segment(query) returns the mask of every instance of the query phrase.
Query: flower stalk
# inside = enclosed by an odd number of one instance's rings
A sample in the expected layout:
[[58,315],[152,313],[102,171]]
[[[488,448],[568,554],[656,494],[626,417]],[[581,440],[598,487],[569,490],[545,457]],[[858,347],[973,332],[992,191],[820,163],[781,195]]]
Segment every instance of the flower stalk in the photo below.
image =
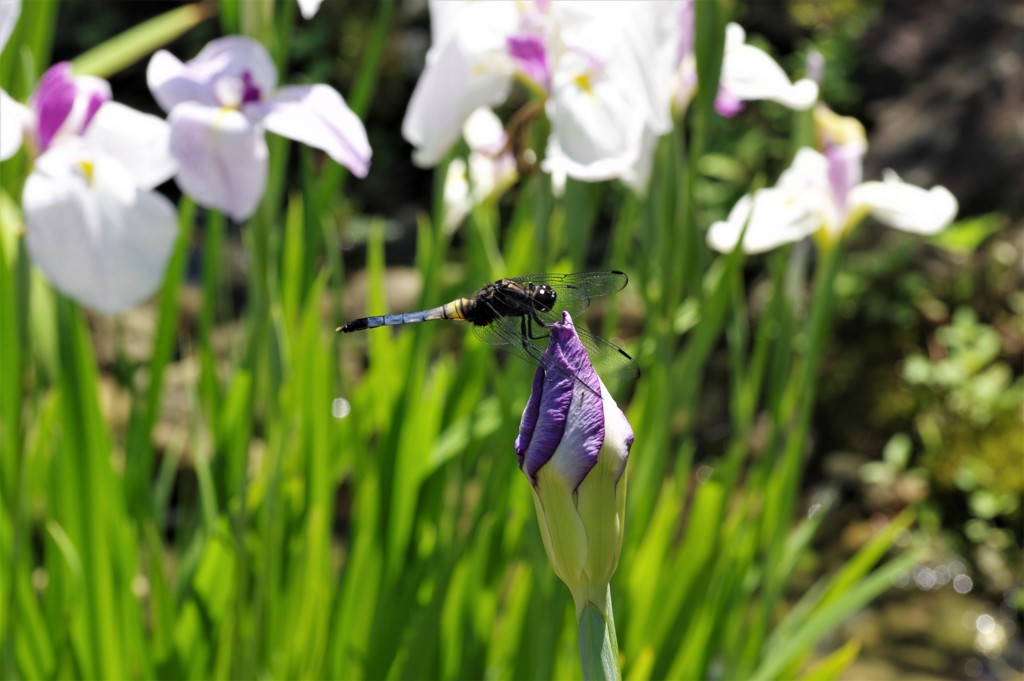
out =
[[618,647],[609,585],[606,589],[603,607],[588,601],[578,616],[578,643],[583,679],[587,680],[618,681],[621,677],[618,661]]

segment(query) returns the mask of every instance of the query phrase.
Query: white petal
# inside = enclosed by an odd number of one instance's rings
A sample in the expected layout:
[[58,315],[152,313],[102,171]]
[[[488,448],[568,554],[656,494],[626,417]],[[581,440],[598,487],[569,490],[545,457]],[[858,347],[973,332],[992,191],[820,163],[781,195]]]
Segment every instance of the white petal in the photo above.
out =
[[193,60],[183,63],[167,51],[162,50],[153,55],[147,68],[147,82],[154,97],[163,109],[168,112],[176,105],[187,101],[203,103],[209,106],[235,105],[240,102],[223,102],[218,97],[218,92],[235,91],[235,87],[222,88],[225,83],[241,82],[244,75],[248,74],[252,82],[264,96],[275,90],[277,79],[276,69],[266,49],[256,41],[244,36],[228,36],[210,41]]
[[132,174],[114,159],[91,145],[72,142],[51,149],[39,157],[24,189],[23,204],[26,221],[26,246],[33,260],[59,290],[85,305],[107,313],[114,313],[130,307],[152,294],[160,284],[177,235],[177,220],[173,204],[160,194],[137,189]]
[[507,137],[501,121],[493,111],[486,107],[480,107],[472,112],[463,126],[463,137],[471,150],[492,154],[497,154],[506,146]]
[[452,233],[458,228],[469,213],[473,205],[467,175],[466,163],[461,158],[453,158],[448,166],[443,189],[444,213],[444,228],[447,233]]
[[818,94],[817,84],[806,78],[795,83],[791,82],[779,64],[761,49],[745,43],[742,28],[735,24],[730,24],[727,29],[727,42],[723,61],[720,87],[733,97],[742,100],[771,100],[797,110],[806,110],[816,102]]
[[614,178],[629,170],[637,161],[641,153],[648,114],[645,106],[638,106],[629,87],[605,73],[595,73],[592,78],[572,77],[572,69],[556,74],[554,95],[548,100],[546,107],[552,130],[547,152],[542,168],[549,173],[560,167],[570,177],[586,181],[596,181]]
[[2,52],[15,26],[20,13],[21,5],[20,0],[0,0],[0,52]]
[[267,130],[325,151],[334,160],[350,169],[357,177],[365,177],[369,168],[371,150],[363,124],[336,90],[326,85],[319,84],[310,86],[291,86],[283,88],[266,101],[246,105],[244,111],[261,121]]
[[552,138],[543,167],[549,171],[560,165],[567,175],[582,180],[600,180],[623,176],[636,188],[645,184],[641,158],[648,133],[658,136],[671,130],[670,101],[674,71],[675,50],[679,42],[678,6],[673,4],[640,2],[583,2],[553,5],[559,18],[560,38],[568,47],[559,57],[554,72],[552,93],[546,108],[552,125]]
[[147,67],[147,84],[154,98],[164,111],[169,111],[177,104],[189,101],[201,103],[211,106],[218,106],[212,84],[212,75],[208,73],[206,79],[201,79],[191,73],[183,62],[166,50],[159,50],[151,58]]
[[29,109],[12,99],[7,93],[0,89],[0,161],[6,160],[14,155],[21,146],[25,128],[31,119],[31,113]]
[[780,176],[776,186],[795,192],[803,190],[812,190],[816,192],[828,192],[828,162],[824,155],[814,149],[807,147],[802,147],[797,152],[792,163]]
[[151,189],[174,176],[177,165],[169,150],[170,126],[162,118],[141,112],[116,102],[107,102],[100,108],[86,131],[85,138],[94,143],[107,154],[117,159],[132,175],[137,185],[143,189]]
[[177,105],[168,117],[171,128],[170,149],[179,166],[176,181],[181,189],[202,205],[221,210],[236,220],[243,220],[252,215],[264,193],[267,175],[267,149],[262,130],[252,125],[245,115],[238,111],[213,108],[191,103]]
[[402,135],[416,148],[413,157],[417,165],[425,167],[436,165],[459,138],[463,123],[474,110],[482,106],[496,106],[505,100],[511,84],[513,64],[504,52],[506,38],[516,28],[515,9],[512,3],[463,3],[457,4],[431,3],[431,11],[436,31],[442,32],[441,43],[437,38],[427,57],[427,64],[413,92],[402,126]]
[[728,253],[734,249],[746,224],[742,248],[744,252],[753,254],[771,250],[785,244],[797,241],[815,232],[821,223],[818,207],[811,201],[803,200],[800,196],[776,189],[763,189],[756,192],[752,201],[749,195],[743,197],[734,207],[727,220],[714,223],[708,231],[707,240],[710,247],[719,252]]
[[515,160],[511,153],[503,153],[495,157],[485,153],[471,152],[468,158],[469,175],[472,187],[472,195],[475,203],[481,203],[485,200],[498,197],[518,180],[518,173]]
[[647,125],[659,136],[672,129],[671,106],[672,89],[681,29],[677,4],[642,0],[592,0],[552,4],[551,11],[557,22],[558,41],[566,45],[555,69],[564,71],[568,65],[561,57],[568,56],[571,60],[581,55],[599,65],[612,77],[620,81],[619,87],[629,90],[634,107],[644,111]]
[[318,11],[321,5],[323,0],[298,0],[300,12],[304,19],[308,20],[314,17]]
[[855,214],[866,208],[877,221],[903,231],[921,234],[935,234],[946,228],[955,219],[958,209],[958,202],[949,190],[939,185],[927,190],[891,177],[883,182],[873,181],[860,184],[852,189],[849,196],[850,211]]
[[438,48],[453,39],[462,41],[466,47],[478,46],[481,52],[497,49],[504,50],[506,38],[518,29],[521,15],[519,3],[501,2],[479,2],[475,0],[430,0],[429,7],[431,26],[431,49],[427,56],[427,63],[435,61]]
[[643,137],[641,151],[634,163],[621,174],[620,180],[637,195],[645,195],[649,183],[651,172],[653,168],[654,158],[659,139],[651,130],[645,129]]

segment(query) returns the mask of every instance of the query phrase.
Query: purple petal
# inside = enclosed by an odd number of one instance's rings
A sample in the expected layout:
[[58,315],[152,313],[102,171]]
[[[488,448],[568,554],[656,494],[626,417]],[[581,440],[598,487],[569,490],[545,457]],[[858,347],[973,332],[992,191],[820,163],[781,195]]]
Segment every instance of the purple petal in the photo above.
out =
[[202,205],[222,210],[235,220],[244,220],[252,215],[264,193],[267,174],[267,149],[262,130],[255,126],[239,111],[213,108],[193,103],[183,103],[175,107],[167,119],[171,126],[170,149],[179,166],[176,181],[180,187]]
[[544,87],[549,89],[551,75],[545,46],[541,37],[533,34],[521,34],[512,36],[507,39],[507,50],[522,71],[531,79]]
[[535,374],[531,394],[524,412],[515,446],[520,467],[535,485],[537,471],[550,460],[562,439],[571,404],[573,389],[573,379],[557,376],[547,377],[543,368],[538,368]]
[[824,155],[828,163],[828,179],[832,197],[841,222],[845,219],[846,209],[850,190],[861,182],[862,176],[862,163],[866,145],[859,140],[855,140],[841,145],[830,145],[826,147]]
[[742,100],[736,97],[723,87],[720,87],[715,99],[714,106],[717,113],[721,116],[729,118],[735,116],[743,110],[744,104]]
[[605,435],[603,401],[569,376],[573,374],[600,395],[603,388],[585,350],[576,333],[570,316],[563,312],[563,322],[549,325],[550,337],[545,356],[549,369],[536,372],[532,393],[524,413],[516,449],[521,468],[531,481],[536,485],[536,473],[561,449],[566,454],[560,458],[559,473],[571,489],[576,489],[596,463]]
[[76,90],[69,62],[60,62],[50,67],[43,75],[30,102],[31,107],[35,110],[37,123],[37,141],[40,152],[47,149],[56,134],[61,128],[71,111],[75,100]]
[[326,85],[319,84],[310,86],[286,86],[267,100],[246,106],[245,111],[248,115],[261,122],[267,130],[322,150],[337,162],[347,167],[358,177],[365,177],[369,169],[371,150],[363,124],[336,90]]
[[71,76],[71,65],[65,61],[54,65],[45,72],[29,103],[36,113],[36,143],[40,152],[45,151],[60,137],[67,135],[76,136],[83,134],[95,114],[103,104],[111,99],[109,83],[99,78],[88,76]]
[[87,92],[85,96],[86,104],[82,122],[77,133],[83,134],[102,104],[109,100],[104,98],[101,92]]
[[246,104],[261,101],[263,94],[258,86],[255,82],[252,73],[246,69],[241,76],[242,87],[241,98],[241,104]]

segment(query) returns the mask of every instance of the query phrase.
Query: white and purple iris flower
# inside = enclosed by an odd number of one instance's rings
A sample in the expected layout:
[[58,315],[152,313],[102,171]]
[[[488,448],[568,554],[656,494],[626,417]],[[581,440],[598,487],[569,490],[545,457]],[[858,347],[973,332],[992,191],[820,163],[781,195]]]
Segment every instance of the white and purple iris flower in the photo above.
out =
[[[745,30],[736,23],[729,23],[726,28],[725,46],[715,108],[720,115],[727,117],[736,116],[742,109],[746,101],[764,100],[773,101],[794,110],[808,110],[818,99],[818,87],[815,81],[807,78],[792,82],[778,63],[763,50],[747,43]],[[694,31],[694,0],[683,0],[679,7],[679,37],[674,104],[679,111],[685,109],[696,92],[697,82]]]
[[45,72],[27,106],[20,109],[19,144],[23,139],[34,162],[21,197],[26,226],[26,245],[29,255],[57,289],[85,305],[109,314],[122,311],[152,294],[159,285],[177,234],[177,219],[173,204],[153,189],[172,176],[176,167],[168,149],[169,128],[163,120],[111,101],[109,84],[98,78],[72,75],[69,63],[58,63]]
[[166,51],[159,51],[151,58],[147,72],[148,85],[158,103],[167,111],[171,130],[170,150],[180,167],[175,178],[181,189],[202,205],[223,211],[237,221],[251,217],[263,195],[267,179],[268,153],[263,131],[267,130],[319,149],[360,177],[365,177],[369,168],[371,151],[364,126],[335,89],[323,84],[277,87],[277,72],[266,49],[253,39],[231,36],[209,42],[194,59],[184,63]]
[[[743,110],[745,102],[757,100],[773,101],[795,110],[808,110],[818,99],[818,86],[814,81],[807,78],[792,82],[778,63],[767,52],[747,43],[744,29],[736,23],[729,23],[726,28],[724,52],[718,88],[714,104],[717,114],[726,117],[735,116]],[[674,72],[663,86],[670,94],[673,108],[679,115],[687,109],[697,90],[697,67],[695,51],[695,15],[694,0],[683,0],[675,3],[666,3],[676,14],[670,22],[674,29],[671,34],[675,49]],[[664,134],[651,126],[646,132],[641,152],[633,166],[620,175],[625,184],[635,191],[643,192],[648,184],[657,143],[657,135]]]
[[434,2],[430,3],[433,41],[424,70],[412,96],[402,127],[404,137],[415,147],[413,159],[419,166],[436,166],[458,139],[465,120],[479,107],[495,107],[506,100],[516,79],[542,98],[551,130],[541,168],[552,175],[557,188],[567,176],[588,182],[616,178],[628,171],[641,155],[645,132],[649,129],[660,135],[671,129],[668,82],[672,72],[671,22],[665,20],[665,5],[655,2],[587,2],[555,3],[544,0],[529,2]]
[[[530,481],[545,549],[557,575],[572,591],[578,616],[588,602],[603,607],[609,582],[617,566],[623,535],[626,485],[625,470],[634,437],[632,429],[593,368],[568,313],[563,313],[563,322],[550,325],[550,341],[544,355],[554,368],[538,369],[529,401],[524,411],[515,447],[520,467]],[[574,373],[581,381],[570,378]]]
[[708,245],[719,252],[731,252],[742,237],[742,249],[749,254],[762,252],[814,235],[822,245],[833,246],[868,215],[891,227],[913,233],[929,235],[944,230],[954,219],[959,208],[956,199],[946,187],[938,186],[928,190],[904,182],[892,171],[886,171],[883,181],[862,181],[862,160],[867,148],[863,127],[854,119],[837,116],[822,106],[816,112],[819,135],[824,142],[823,151],[807,148],[800,149],[789,168],[783,172],[775,186],[745,196],[734,206],[726,220],[713,223],[707,234]]

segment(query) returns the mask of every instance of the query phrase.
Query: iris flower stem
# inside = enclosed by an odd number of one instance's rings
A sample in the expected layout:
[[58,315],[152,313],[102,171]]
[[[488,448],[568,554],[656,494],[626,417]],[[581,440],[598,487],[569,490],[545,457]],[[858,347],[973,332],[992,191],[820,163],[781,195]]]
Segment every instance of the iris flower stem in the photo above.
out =
[[611,600],[610,586],[606,586],[604,603],[600,605],[588,601],[584,606],[578,618],[578,641],[583,681],[599,680],[604,681],[619,681],[621,677],[618,661],[619,653]]
[[226,220],[222,212],[211,210],[207,214],[204,232],[202,282],[203,286],[203,302],[200,310],[199,325],[201,337],[209,345],[221,292],[222,276],[221,270],[224,260],[224,248]]
[[809,421],[814,400],[817,377],[828,336],[830,332],[834,309],[835,291],[835,280],[838,269],[838,262],[841,252],[841,244],[835,244],[830,247],[821,249],[821,259],[816,273],[812,295],[811,309],[807,321],[807,346],[804,361],[803,371],[798,382],[792,385],[798,391],[792,397],[792,404],[797,411],[799,423],[805,423]]

